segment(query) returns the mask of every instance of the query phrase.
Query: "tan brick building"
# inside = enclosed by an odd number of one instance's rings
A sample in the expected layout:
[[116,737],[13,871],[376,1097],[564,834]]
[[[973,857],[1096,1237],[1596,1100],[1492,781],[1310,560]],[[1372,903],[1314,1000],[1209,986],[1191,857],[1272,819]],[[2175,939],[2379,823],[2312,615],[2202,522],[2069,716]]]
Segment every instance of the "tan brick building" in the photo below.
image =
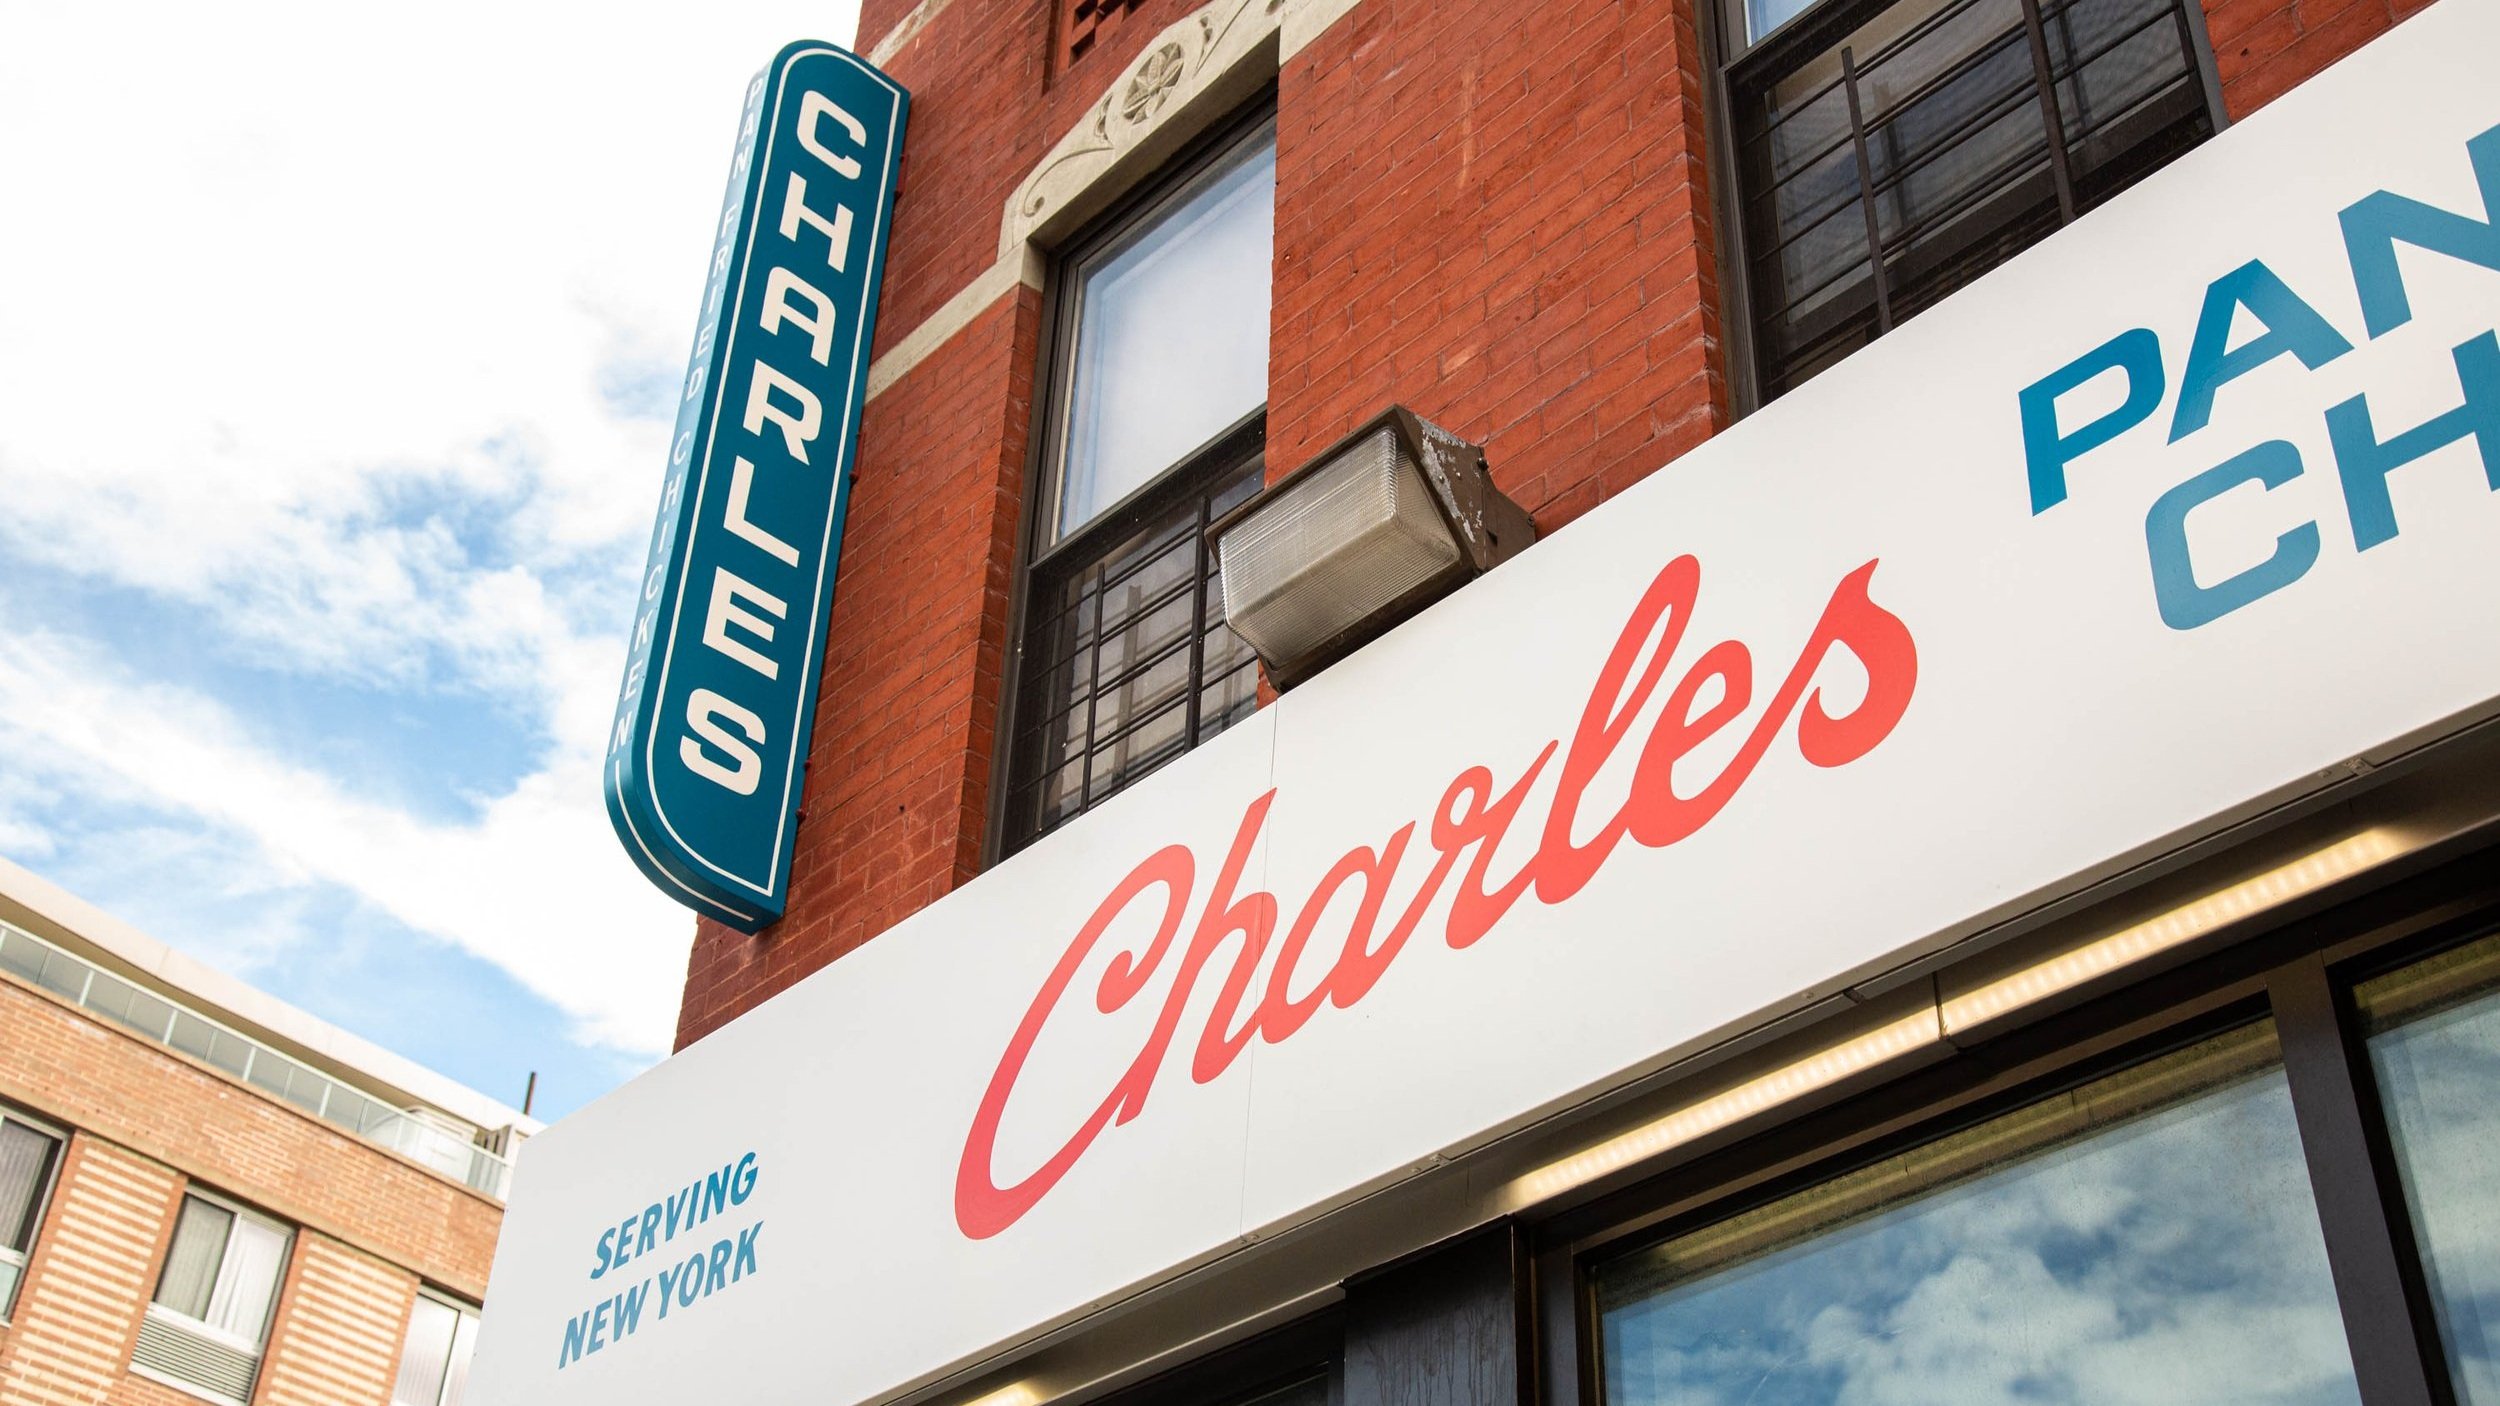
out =
[[499,1226],[512,1146],[538,1126],[519,1113],[198,964],[21,870],[0,863],[0,1402],[8,1406],[171,1406],[202,1400],[259,1406],[451,1406],[459,1400]]

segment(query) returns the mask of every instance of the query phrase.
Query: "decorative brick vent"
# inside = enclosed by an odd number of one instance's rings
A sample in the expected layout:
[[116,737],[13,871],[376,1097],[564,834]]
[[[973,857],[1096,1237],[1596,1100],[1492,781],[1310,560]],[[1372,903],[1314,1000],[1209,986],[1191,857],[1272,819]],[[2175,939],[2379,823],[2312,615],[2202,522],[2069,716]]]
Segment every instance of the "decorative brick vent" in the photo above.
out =
[[1071,67],[1119,27],[1122,21],[1140,5],[1141,0],[1063,0],[1060,30],[1062,41],[1059,58],[1062,70]]

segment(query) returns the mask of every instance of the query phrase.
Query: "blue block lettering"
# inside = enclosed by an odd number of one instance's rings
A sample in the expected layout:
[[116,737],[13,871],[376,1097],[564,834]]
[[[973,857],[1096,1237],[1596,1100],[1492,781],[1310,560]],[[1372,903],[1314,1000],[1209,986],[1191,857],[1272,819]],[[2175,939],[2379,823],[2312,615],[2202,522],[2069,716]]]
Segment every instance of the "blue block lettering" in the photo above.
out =
[[2500,336],[2487,332],[2454,348],[2452,354],[2465,400],[2461,406],[2382,442],[2378,437],[2365,396],[2356,396],[2329,409],[2326,416],[2357,549],[2366,550],[2395,538],[2400,531],[2386,477],[2396,469],[2449,444],[2468,438],[2475,440],[2489,487],[2500,492]]
[[[2128,330],[2018,393],[2025,446],[2032,510],[2035,516],[2067,498],[2066,465],[2150,417],[2161,401],[2166,382],[2157,337],[2149,328]],[[2126,377],[2127,393],[2121,406],[2066,435],[2059,433],[2056,405],[2062,396],[2113,370]]]
[[[2352,345],[2262,262],[2254,259],[2213,282],[2207,290],[2180,385],[2169,441],[2173,443],[2208,424],[2217,392],[2225,384],[2288,352],[2312,371],[2350,350]],[[2244,306],[2267,329],[2236,350],[2227,347],[2237,313]]]
[[619,1340],[635,1331],[639,1323],[639,1316],[651,1284],[647,1280],[615,1298],[615,1326],[614,1337]]
[[2368,337],[2374,339],[2411,319],[2412,311],[2397,262],[2394,246],[2399,242],[2500,271],[2500,127],[2493,127],[2467,142],[2467,151],[2485,211],[2480,221],[2382,190],[2369,195],[2340,212],[2339,218]]
[[2166,625],[2181,632],[2205,625],[2299,579],[2317,561],[2320,534],[2314,522],[2306,522],[2278,536],[2275,549],[2265,561],[2207,587],[2197,584],[2186,527],[2190,511],[2252,481],[2270,491],[2298,477],[2304,471],[2298,449],[2287,441],[2267,441],[2175,487],[2155,501],[2146,520],[2146,533],[2158,609]]

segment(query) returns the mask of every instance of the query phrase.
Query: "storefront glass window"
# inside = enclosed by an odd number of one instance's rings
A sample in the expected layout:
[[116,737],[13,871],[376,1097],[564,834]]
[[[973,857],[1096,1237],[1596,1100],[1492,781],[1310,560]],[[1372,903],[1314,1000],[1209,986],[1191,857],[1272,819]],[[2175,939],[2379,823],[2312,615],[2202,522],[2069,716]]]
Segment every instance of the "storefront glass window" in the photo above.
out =
[[2258,1025],[2111,1077],[1603,1266],[1597,1276],[1605,1399],[1612,1406],[1808,1403],[2203,1402],[2332,1404],[2359,1399],[2271,1027]]
[[1328,1378],[1323,1372],[1270,1391],[1258,1394],[1246,1402],[1242,1406],[1325,1406],[1328,1399]]
[[2468,1406],[2500,1404],[2500,1160],[2493,1151],[2500,1135],[2500,946],[2499,935],[2361,986],[2358,1000],[2371,1033],[2369,1047],[2405,1188],[2410,1216],[2431,1291],[2457,1397]]

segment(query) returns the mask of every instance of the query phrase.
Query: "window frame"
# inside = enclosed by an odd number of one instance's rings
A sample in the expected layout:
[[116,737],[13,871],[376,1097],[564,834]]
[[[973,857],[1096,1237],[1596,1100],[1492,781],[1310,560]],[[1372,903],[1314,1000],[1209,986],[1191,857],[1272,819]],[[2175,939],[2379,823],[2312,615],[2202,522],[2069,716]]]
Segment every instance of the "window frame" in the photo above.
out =
[[0,1295],[0,1325],[9,1325],[39,1245],[64,1171],[72,1139],[71,1132],[41,1119],[26,1115],[13,1106],[0,1104],[0,1125],[17,1124],[54,1140],[57,1148],[30,1205],[32,1226],[25,1249],[16,1251],[0,1243],[0,1263],[12,1264],[19,1276],[6,1295]]
[[[179,1200],[156,1267],[156,1282],[151,1288],[143,1311],[171,1322],[175,1326],[237,1351],[264,1358],[274,1333],[292,1265],[299,1246],[299,1226],[196,1184],[183,1185],[181,1200],[195,1199],[234,1215],[238,1224],[247,1220],[281,1231],[286,1242],[271,1289],[266,1319],[258,1342],[250,1341],[159,1302],[179,1229],[182,1208]],[[212,1281],[212,1299],[216,1284],[224,1279],[232,1242],[231,1230]]]
[[1640,1181],[1535,1221],[1531,1293],[1538,1330],[1541,1399],[1557,1406],[1605,1406],[1595,1269],[1607,1260],[1715,1223],[2257,1019],[2273,1018],[2306,1170],[2325,1238],[2338,1306],[2363,1401],[2453,1406],[2444,1350],[2353,993],[2365,980],[2500,931],[2500,849],[2484,848],[2427,873],[2273,929],[2022,1028],[1980,1039],[1942,1060],[1834,1105],[1773,1125]]
[[1328,1406],[1344,1406],[1346,1312],[1342,1300],[1238,1341],[1148,1374],[1103,1396],[1099,1406],[1254,1406],[1269,1395],[1324,1377]]
[[[1026,686],[1034,579],[1100,555],[1142,525],[1175,506],[1254,446],[1263,454],[1268,405],[1264,401],[1079,526],[1053,541],[1058,507],[1054,494],[1063,454],[1078,308],[1072,273],[1081,263],[1152,221],[1213,165],[1276,121],[1276,90],[1272,79],[1258,94],[1198,135],[1075,235],[1048,253],[1050,268],[1040,301],[1041,340],[1033,369],[1021,508],[1016,532],[980,864],[986,870],[1051,831],[1017,841],[1009,823],[1022,695]],[[1204,680],[1192,679],[1193,696]]]
[[[452,1310],[456,1316],[451,1349],[456,1351],[463,1329],[470,1331],[473,1354],[475,1325],[482,1321],[482,1307],[427,1285],[420,1285],[411,1302],[408,1324],[403,1329],[400,1359],[394,1364],[391,1406],[401,1406],[397,1391],[397,1373],[403,1369],[409,1342],[408,1333],[413,1330],[418,1304],[429,1301]],[[452,1384],[450,1368],[453,1358],[446,1356],[442,1378],[431,1403],[416,1403],[416,1406],[454,1406],[446,1398]]]
[[[1708,204],[1718,263],[1719,313],[1724,376],[1732,418],[1741,419],[1769,404],[1763,392],[1741,174],[1736,141],[1736,91],[1762,67],[1779,67],[1784,59],[1801,61],[1830,47],[1865,22],[1903,0],[1814,0],[1757,40],[1749,35],[1744,0],[1694,0],[1705,93]],[[2214,136],[2219,136],[2231,123],[2201,0],[2181,0],[2193,63],[2201,83]]]

